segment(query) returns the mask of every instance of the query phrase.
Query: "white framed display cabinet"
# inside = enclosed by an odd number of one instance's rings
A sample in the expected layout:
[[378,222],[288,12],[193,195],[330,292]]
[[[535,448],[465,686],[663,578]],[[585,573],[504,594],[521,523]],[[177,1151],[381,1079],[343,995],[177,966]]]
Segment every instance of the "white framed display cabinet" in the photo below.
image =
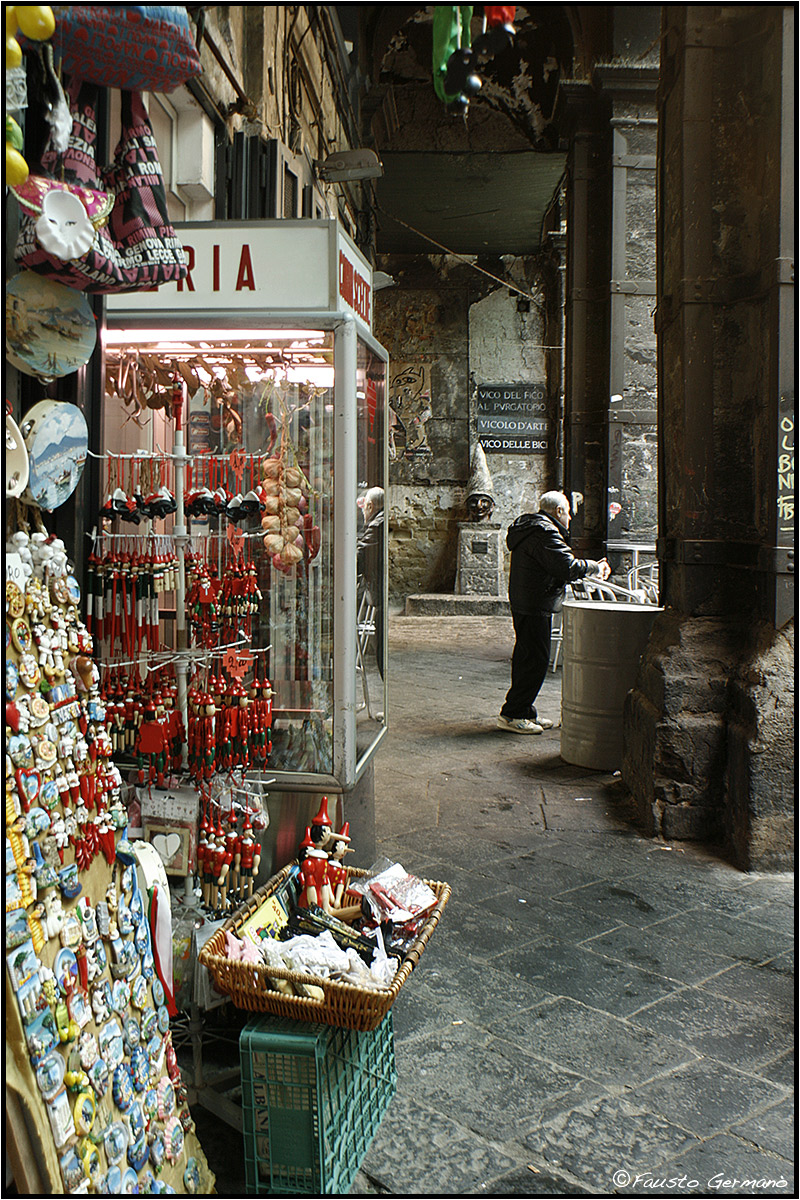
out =
[[[262,775],[279,791],[302,794],[347,793],[356,787],[386,729],[385,614],[387,602],[387,529],[382,525],[371,565],[371,587],[357,571],[357,549],[366,492],[387,484],[387,354],[372,336],[371,267],[335,221],[279,221],[176,225],[189,264],[188,278],[150,292],[108,297],[104,347],[106,386],[102,443],[105,456],[164,452],[172,459],[178,508],[170,527],[184,568],[200,557],[220,578],[229,567],[232,544],[255,569],[261,601],[243,642],[259,675],[268,677],[272,688],[272,751]],[[280,459],[296,487],[287,501],[299,512],[301,559],[287,565],[265,540],[261,512],[232,524],[222,516],[196,514],[191,501],[199,488],[251,491]],[[185,649],[182,686],[225,645],[194,646],[186,592],[179,583],[174,596],[176,658]],[[137,369],[151,380],[180,379],[183,387],[182,421],[174,423],[168,408],[147,411],[148,401],[131,393]]]

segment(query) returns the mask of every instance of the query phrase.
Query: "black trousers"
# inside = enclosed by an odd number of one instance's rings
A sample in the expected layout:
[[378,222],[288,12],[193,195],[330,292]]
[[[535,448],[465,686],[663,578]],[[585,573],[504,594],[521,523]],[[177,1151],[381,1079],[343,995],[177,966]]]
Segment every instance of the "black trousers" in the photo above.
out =
[[546,676],[550,660],[552,612],[539,612],[531,614],[522,614],[511,610],[516,638],[512,656],[511,673],[511,685],[500,714],[510,719],[536,718],[535,702]]

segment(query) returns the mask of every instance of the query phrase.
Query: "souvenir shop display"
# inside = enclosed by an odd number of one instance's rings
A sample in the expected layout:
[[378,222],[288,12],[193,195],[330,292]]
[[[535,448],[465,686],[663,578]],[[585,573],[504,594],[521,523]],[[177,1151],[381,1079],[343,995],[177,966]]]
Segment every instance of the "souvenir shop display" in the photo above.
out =
[[[16,508],[16,527],[6,546],[6,881],[7,1045],[16,1048],[7,1057],[7,1084],[21,1092],[32,1077],[33,1106],[42,1113],[38,1128],[52,1132],[51,1144],[42,1136],[44,1159],[65,1191],[119,1191],[118,1171],[131,1172],[129,1190],[183,1192],[182,1176],[191,1157],[210,1187],[212,1181],[199,1149],[170,1035],[171,998],[162,982],[148,909],[149,895],[141,889],[136,846],[127,837],[128,816],[121,795],[122,780],[105,723],[106,713],[93,660],[94,642],[83,616],[82,595],[62,542],[48,535],[35,508]],[[147,1108],[143,1103],[151,1091],[165,1102]]]
[[156,144],[140,91],[121,91],[122,128],[112,164],[101,170],[94,161],[98,137],[96,115],[99,88],[77,74],[64,90],[74,123],[66,147],[60,150],[55,129],[42,157],[43,176],[30,175],[13,189],[20,206],[20,230],[14,258],[21,267],[79,291],[103,293],[141,289],[184,278],[187,270],[182,246],[168,220],[165,190]]
[[206,942],[198,960],[209,969],[217,987],[242,1008],[366,1031],[375,1030],[384,1019],[434,931],[451,893],[448,884],[424,881],[410,874],[399,864],[382,859],[366,871],[347,868],[344,859],[351,848],[348,822],[335,832],[329,814],[326,796],[298,848],[297,860],[278,873]]

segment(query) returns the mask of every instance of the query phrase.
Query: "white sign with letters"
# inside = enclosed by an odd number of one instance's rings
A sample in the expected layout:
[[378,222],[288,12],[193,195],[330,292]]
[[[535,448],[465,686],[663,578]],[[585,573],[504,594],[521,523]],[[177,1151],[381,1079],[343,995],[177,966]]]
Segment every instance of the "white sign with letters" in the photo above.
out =
[[155,290],[109,295],[107,301],[109,314],[148,312],[159,318],[191,311],[261,310],[267,312],[351,312],[362,327],[372,329],[372,271],[369,263],[336,221],[300,220],[193,223],[175,225],[187,259],[188,273],[183,280],[164,284]]

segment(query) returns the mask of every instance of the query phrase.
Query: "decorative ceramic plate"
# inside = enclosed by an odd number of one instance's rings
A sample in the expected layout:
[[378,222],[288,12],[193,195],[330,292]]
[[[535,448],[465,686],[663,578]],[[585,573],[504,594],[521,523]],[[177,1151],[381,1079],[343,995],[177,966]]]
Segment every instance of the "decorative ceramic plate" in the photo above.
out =
[[86,295],[30,271],[22,271],[11,279],[6,286],[6,320],[7,358],[11,364],[24,373],[47,381],[65,376],[79,369],[87,363],[93,352],[97,341],[97,323]]
[[25,498],[42,508],[51,511],[64,503],[76,489],[84,469],[88,447],[88,429],[84,415],[76,405],[46,399],[34,405],[23,417],[22,426],[29,457],[30,474]]

